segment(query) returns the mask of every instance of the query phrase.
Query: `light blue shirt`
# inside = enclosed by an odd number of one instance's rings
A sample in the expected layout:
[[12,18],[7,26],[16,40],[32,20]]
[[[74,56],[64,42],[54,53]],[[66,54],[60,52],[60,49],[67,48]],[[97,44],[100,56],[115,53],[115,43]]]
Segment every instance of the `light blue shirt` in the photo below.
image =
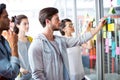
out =
[[[29,48],[28,54],[29,58],[30,65],[32,72],[32,77],[36,80],[67,80],[71,79],[69,77],[69,67],[68,63],[67,48],[76,46],[88,41],[89,39],[93,37],[91,33],[89,32],[87,33],[86,33],[82,36],[81,36],[74,38],[68,38],[57,36],[53,36],[55,37],[54,42],[56,42],[51,44],[51,42],[47,40],[47,38],[42,34],[39,35],[35,38],[34,39]],[[63,65],[64,66],[59,66],[59,64]],[[57,71],[61,71],[62,72],[57,72]],[[54,46],[56,47],[53,47]],[[58,74],[60,75],[57,75]]]
[[11,51],[8,43],[2,35],[0,38],[0,76],[2,76],[8,79],[9,80],[15,80],[16,76],[19,74],[20,62],[18,58],[13,56],[11,56]]

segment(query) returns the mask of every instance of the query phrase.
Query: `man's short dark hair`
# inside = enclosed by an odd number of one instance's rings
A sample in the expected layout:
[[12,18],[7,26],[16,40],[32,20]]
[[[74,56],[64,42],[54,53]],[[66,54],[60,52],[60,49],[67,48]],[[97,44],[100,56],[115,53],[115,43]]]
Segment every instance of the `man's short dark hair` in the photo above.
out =
[[42,26],[45,27],[46,25],[45,20],[47,19],[51,20],[51,19],[53,16],[54,15],[57,13],[58,13],[58,9],[52,7],[48,7],[43,9],[42,9],[39,14],[39,20]]
[[4,9],[6,9],[6,6],[3,2],[1,5],[0,3],[0,17]]

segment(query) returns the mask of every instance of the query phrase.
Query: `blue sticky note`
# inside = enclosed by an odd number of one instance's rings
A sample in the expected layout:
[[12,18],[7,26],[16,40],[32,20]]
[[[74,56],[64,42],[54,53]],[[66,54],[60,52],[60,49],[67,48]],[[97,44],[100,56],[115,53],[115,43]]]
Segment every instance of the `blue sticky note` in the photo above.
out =
[[112,50],[115,50],[116,46],[116,44],[114,40],[112,43]]
[[112,46],[112,39],[109,39],[109,46]]
[[110,24],[111,22],[111,18],[109,16],[107,19],[107,23]]
[[112,33],[111,32],[107,32],[107,38],[111,39],[112,37]]
[[117,51],[113,50],[112,51],[112,57],[114,58],[116,56],[115,52]]
[[117,0],[117,5],[120,5],[120,0]]

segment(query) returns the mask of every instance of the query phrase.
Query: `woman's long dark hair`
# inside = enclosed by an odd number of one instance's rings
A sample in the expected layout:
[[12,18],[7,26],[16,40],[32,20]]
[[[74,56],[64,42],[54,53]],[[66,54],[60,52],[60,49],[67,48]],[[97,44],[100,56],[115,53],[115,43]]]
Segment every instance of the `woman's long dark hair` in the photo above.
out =
[[14,23],[13,31],[17,34],[19,33],[19,29],[17,28],[15,18],[16,20],[16,16],[12,16],[11,21],[12,22]]
[[25,15],[21,14],[22,15],[18,15],[11,18],[13,19],[10,21],[14,22],[15,26],[14,26],[13,30],[17,35],[19,32],[19,30],[17,26],[16,27],[17,23],[19,26],[22,20],[22,19],[26,19],[29,18]]

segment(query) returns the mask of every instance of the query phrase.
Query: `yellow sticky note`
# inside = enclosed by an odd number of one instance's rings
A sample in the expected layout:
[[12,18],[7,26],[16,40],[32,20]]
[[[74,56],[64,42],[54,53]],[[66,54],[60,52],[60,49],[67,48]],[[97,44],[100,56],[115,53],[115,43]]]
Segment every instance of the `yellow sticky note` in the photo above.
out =
[[106,26],[103,26],[102,30],[103,28],[103,31],[106,31]]
[[103,38],[106,38],[106,32],[103,32]]
[[114,27],[115,29],[114,23],[110,24],[108,24],[108,31],[114,31]]
[[97,35],[96,34],[93,38],[93,40],[96,40],[97,39]]

